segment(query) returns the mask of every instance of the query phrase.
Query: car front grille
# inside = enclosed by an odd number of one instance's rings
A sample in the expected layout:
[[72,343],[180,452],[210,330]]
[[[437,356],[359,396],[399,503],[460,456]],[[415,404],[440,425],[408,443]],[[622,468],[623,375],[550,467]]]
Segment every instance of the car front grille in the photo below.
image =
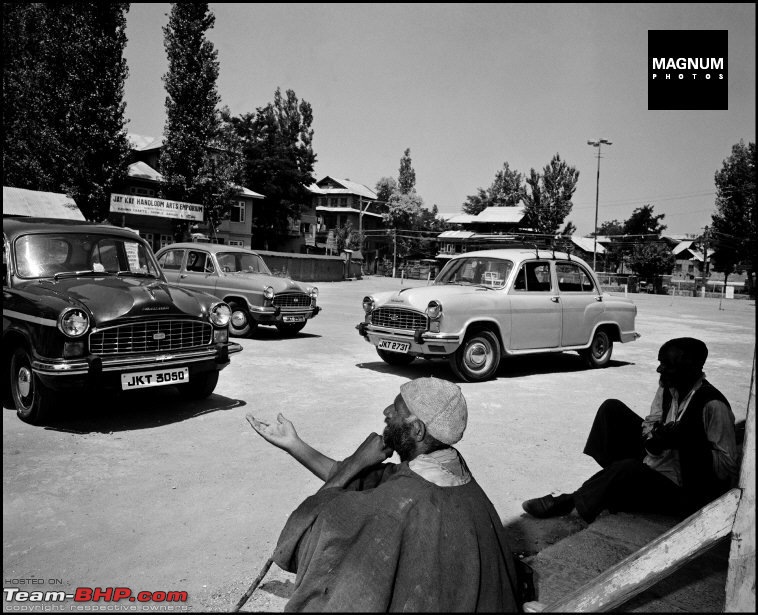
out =
[[212,326],[208,323],[189,320],[161,320],[122,325],[108,328],[90,334],[90,352],[94,354],[106,355],[171,351],[194,348],[211,344],[213,337]]
[[286,309],[303,309],[311,307],[311,299],[309,295],[300,292],[298,293],[291,293],[276,295],[273,300],[273,304],[274,306]]
[[428,328],[428,319],[426,315],[422,313],[408,309],[389,307],[381,307],[374,310],[371,314],[371,323],[376,326],[397,329],[415,330]]

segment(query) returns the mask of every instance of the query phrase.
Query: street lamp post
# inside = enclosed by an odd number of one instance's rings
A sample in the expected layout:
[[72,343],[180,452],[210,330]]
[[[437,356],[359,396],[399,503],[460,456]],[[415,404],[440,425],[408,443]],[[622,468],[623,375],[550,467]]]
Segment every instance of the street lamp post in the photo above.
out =
[[597,167],[596,196],[595,218],[594,231],[593,256],[593,270],[596,270],[596,255],[597,241],[598,219],[599,191],[599,180],[600,168],[601,148],[601,144],[612,145],[611,141],[604,139],[599,139],[595,140],[588,140],[587,144],[598,148],[597,157],[598,162]]

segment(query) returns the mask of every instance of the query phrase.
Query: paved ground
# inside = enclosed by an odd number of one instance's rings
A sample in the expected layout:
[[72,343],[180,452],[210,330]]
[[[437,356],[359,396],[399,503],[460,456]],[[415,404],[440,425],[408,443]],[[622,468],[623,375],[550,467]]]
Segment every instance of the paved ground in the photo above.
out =
[[[323,312],[295,339],[280,339],[275,330],[261,329],[255,338],[243,340],[244,352],[234,356],[211,399],[192,404],[181,403],[172,390],[146,392],[137,396],[82,401],[82,407],[69,408],[49,428],[32,427],[18,420],[13,409],[3,411],[3,587],[71,590],[78,587],[128,587],[135,591],[188,591],[190,611],[230,610],[268,558],[289,512],[319,486],[319,481],[279,450],[271,448],[250,429],[243,417],[248,411],[268,420],[283,411],[304,438],[336,459],[348,455],[367,433],[383,429],[381,411],[407,379],[425,375],[453,378],[446,363],[418,361],[403,369],[386,366],[353,327],[362,318],[361,299],[366,293],[400,287],[400,279],[370,278],[358,281],[320,284]],[[575,353],[505,360],[493,382],[461,385],[470,405],[469,428],[459,448],[508,527],[517,549],[535,553],[568,533],[565,527],[530,525],[519,507],[522,500],[556,490],[572,489],[597,467],[580,453],[596,408],[607,397],[620,397],[644,416],[656,388],[656,350],[666,338],[697,335],[710,346],[707,377],[728,396],[738,419],[745,416],[755,344],[755,304],[751,301],[637,295],[639,341],[615,347],[612,365],[601,371],[586,370]],[[244,610],[281,612],[295,578],[273,567]],[[157,606],[137,604],[138,611]]]

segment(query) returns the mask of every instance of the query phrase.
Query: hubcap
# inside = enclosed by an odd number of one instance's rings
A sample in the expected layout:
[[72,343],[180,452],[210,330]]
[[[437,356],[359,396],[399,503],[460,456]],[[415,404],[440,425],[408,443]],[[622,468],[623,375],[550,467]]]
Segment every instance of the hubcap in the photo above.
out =
[[25,398],[29,395],[31,388],[31,382],[32,374],[28,367],[23,367],[19,369],[17,377],[17,388],[20,396]]
[[235,311],[232,315],[231,320],[234,327],[240,328],[246,326],[247,320],[245,313],[241,311]]
[[468,367],[475,370],[480,370],[487,364],[489,357],[488,346],[481,342],[477,342],[467,347],[465,355],[465,362]]
[[599,358],[603,356],[607,350],[605,342],[603,338],[598,338],[595,342],[595,355]]

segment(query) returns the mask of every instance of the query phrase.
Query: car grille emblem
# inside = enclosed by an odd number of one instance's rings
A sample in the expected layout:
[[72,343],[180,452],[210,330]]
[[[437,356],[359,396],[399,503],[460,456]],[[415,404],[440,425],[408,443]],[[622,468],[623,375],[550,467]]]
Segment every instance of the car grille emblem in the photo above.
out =
[[163,332],[158,332],[153,335],[153,339],[157,341],[160,340],[162,340],[166,338],[166,334]]
[[391,314],[389,317],[390,320],[395,321],[399,320],[399,316],[396,314]]

